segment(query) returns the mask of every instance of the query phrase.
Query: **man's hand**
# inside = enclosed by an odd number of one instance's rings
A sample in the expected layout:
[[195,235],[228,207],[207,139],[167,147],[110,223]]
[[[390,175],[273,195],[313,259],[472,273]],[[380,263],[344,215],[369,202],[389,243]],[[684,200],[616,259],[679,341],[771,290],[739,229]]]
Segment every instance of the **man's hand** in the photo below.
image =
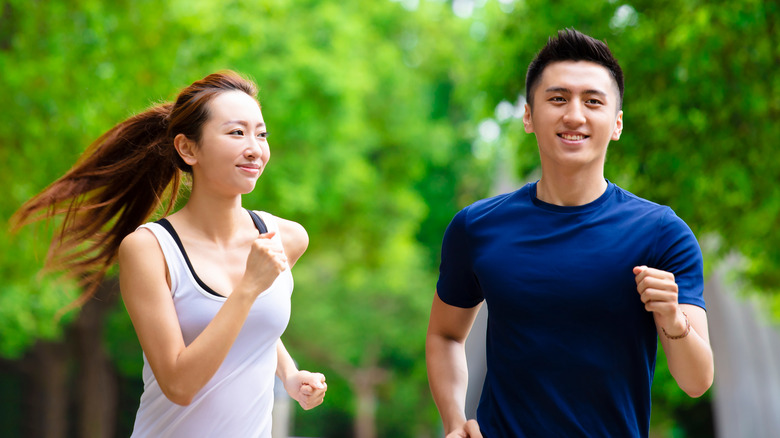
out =
[[477,421],[472,419],[463,424],[463,426],[456,429],[446,435],[446,438],[483,438]]
[[678,288],[673,274],[669,272],[644,266],[633,267],[638,292],[646,310],[653,313],[654,318],[658,326],[662,327],[667,334],[673,336],[683,334],[686,329],[686,317],[682,314],[678,302]]

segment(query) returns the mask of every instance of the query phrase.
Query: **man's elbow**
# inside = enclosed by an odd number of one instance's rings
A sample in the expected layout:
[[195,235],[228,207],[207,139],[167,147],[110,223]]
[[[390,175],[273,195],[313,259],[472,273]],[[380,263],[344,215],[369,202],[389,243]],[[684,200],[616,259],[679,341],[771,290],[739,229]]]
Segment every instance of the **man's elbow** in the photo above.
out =
[[711,369],[710,371],[704,373],[697,378],[679,385],[682,390],[689,396],[693,398],[698,398],[705,394],[713,384],[714,374]]
[[700,386],[702,387],[682,389],[684,390],[684,391],[689,397],[694,398],[698,398],[705,394],[709,388],[711,386]]

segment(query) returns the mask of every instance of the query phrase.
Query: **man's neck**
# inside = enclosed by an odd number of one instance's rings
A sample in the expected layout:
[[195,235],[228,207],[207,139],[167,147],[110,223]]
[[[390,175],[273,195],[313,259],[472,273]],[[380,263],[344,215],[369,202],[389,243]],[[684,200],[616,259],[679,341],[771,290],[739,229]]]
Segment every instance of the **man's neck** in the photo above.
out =
[[555,178],[547,177],[543,175],[536,187],[536,195],[538,199],[549,204],[564,206],[578,206],[587,204],[596,200],[606,191],[608,185],[602,174],[599,178],[591,177],[583,177],[579,174],[572,177],[564,178],[559,177]]

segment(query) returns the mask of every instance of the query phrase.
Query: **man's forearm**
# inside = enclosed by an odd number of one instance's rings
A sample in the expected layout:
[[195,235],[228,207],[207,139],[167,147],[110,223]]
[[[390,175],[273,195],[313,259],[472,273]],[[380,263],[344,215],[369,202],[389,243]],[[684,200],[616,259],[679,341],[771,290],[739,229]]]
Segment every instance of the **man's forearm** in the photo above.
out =
[[465,413],[465,401],[468,382],[468,375],[464,344],[442,336],[429,334],[426,341],[426,359],[429,383],[433,397],[438,409],[447,434],[455,428],[461,426],[466,422]]
[[713,354],[709,342],[706,315],[703,309],[686,307],[686,314],[690,324],[690,331],[683,338],[671,339],[661,332],[660,337],[667,359],[669,370],[680,388],[692,397],[699,397],[707,391],[713,382],[714,374],[714,367]]

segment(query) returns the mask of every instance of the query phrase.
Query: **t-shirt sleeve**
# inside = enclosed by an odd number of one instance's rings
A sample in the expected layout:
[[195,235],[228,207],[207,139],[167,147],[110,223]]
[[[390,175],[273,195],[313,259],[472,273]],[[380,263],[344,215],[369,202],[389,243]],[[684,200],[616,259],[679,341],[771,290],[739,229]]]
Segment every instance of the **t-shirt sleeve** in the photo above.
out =
[[470,308],[479,304],[484,298],[473,270],[473,261],[469,238],[466,227],[468,207],[456,214],[444,233],[439,276],[437,284],[437,292],[440,299],[447,304],[463,308]]
[[673,273],[678,287],[678,303],[696,305],[706,309],[703,297],[703,259],[700,247],[693,233],[686,223],[675,214],[672,210],[668,208],[661,221],[656,247],[658,262],[657,268]]

